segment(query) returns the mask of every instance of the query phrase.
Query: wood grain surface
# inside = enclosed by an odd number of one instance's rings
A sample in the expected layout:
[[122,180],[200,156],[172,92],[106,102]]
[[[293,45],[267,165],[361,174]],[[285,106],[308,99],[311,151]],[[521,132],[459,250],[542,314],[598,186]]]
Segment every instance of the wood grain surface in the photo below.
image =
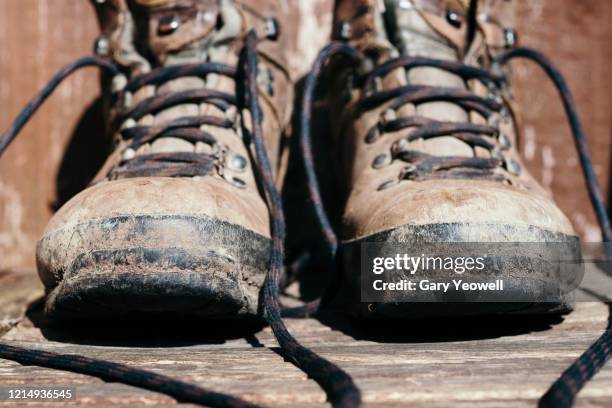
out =
[[[504,317],[382,323],[368,323],[350,320],[340,315],[324,315],[319,319],[285,319],[288,329],[303,343],[348,371],[361,389],[366,407],[534,407],[539,397],[563,370],[602,333],[608,322],[608,305],[591,301],[577,304],[576,311],[563,318]],[[12,279],[13,271],[0,278],[0,299],[12,298],[10,311],[0,302],[0,322],[10,320],[11,326],[5,334],[0,331],[0,341],[61,353],[84,355],[137,366],[219,391],[231,393],[255,403],[281,407],[326,407],[324,394],[315,383],[277,353],[277,345],[269,328],[243,327],[235,323],[188,321],[151,321],[58,325],[44,319],[38,302],[31,300],[42,294],[40,284],[29,274],[30,279]],[[39,385],[76,388],[76,398],[69,406],[93,407],[172,406],[175,401],[162,395],[116,383],[105,383],[96,378],[38,367],[26,366],[0,359],[0,388]],[[612,407],[612,366],[608,365],[580,392],[577,407]],[[5,401],[0,401],[0,407],[15,406]]]
[[[10,267],[34,264],[34,246],[53,211],[54,204],[57,199],[58,175],[74,132],[87,109],[99,93],[99,86],[96,71],[92,68],[76,74],[64,83],[40,110],[0,160],[0,267]],[[86,0],[1,0],[0,5],[0,107],[0,127],[4,130],[29,100],[50,78],[60,67],[83,55],[91,54],[92,47],[98,28],[92,6]],[[101,135],[88,134],[81,137],[95,139]],[[82,156],[81,163],[86,166],[88,157]]]
[[[34,245],[56,207],[85,186],[103,159],[106,144],[102,137],[99,107],[95,102],[99,91],[97,72],[92,68],[77,74],[59,88],[0,160],[0,268],[34,266]],[[542,49],[555,61],[565,75],[574,94],[595,160],[596,170],[605,191],[609,195],[612,148],[610,119],[612,84],[609,68],[612,63],[612,27],[609,23],[612,13],[612,2],[597,0],[532,0],[514,2],[514,20],[518,28],[520,43]],[[5,128],[34,93],[41,88],[58,68],[76,58],[90,53],[98,30],[91,5],[85,0],[1,0],[0,8],[0,127]],[[596,241],[600,239],[562,109],[554,90],[537,68],[522,62],[516,62],[515,92],[522,103],[523,152],[528,166],[538,180],[553,193],[556,200],[586,241]],[[332,0],[285,0],[285,6],[300,14],[303,24],[297,32],[296,45],[291,51],[291,66],[297,78],[308,69],[310,61],[329,36]]]
[[[541,50],[551,58],[565,76],[575,99],[595,165],[595,170],[610,204],[612,192],[611,188],[612,132],[610,114],[612,110],[612,78],[609,68],[612,63],[612,25],[606,23],[612,16],[612,2],[595,0],[580,1],[562,0],[532,0],[516,2],[515,21],[518,31],[520,44]],[[514,64],[517,97],[521,104],[523,152],[526,164],[534,176],[549,190],[583,239],[588,242],[601,241],[601,235],[591,208],[575,150],[562,106],[554,88],[539,68],[526,62],[518,62]]]

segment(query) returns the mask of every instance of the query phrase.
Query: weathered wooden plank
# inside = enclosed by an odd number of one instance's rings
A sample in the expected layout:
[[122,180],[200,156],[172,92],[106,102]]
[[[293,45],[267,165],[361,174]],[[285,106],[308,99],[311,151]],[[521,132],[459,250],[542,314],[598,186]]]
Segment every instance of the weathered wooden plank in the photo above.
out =
[[35,274],[30,270],[0,270],[0,336],[4,335],[5,333],[17,324],[25,317],[26,310],[29,306],[43,295],[42,285]]
[[[366,406],[429,406],[518,407],[531,406],[562,370],[601,333],[607,323],[609,309],[599,302],[578,303],[576,311],[562,319],[472,319],[454,324],[448,321],[429,323],[408,322],[391,325],[371,325],[331,316],[320,321],[312,319],[287,319],[287,326],[302,342],[350,372],[363,391]],[[185,328],[144,322],[138,326],[64,328],[43,319],[39,312],[34,311],[23,321],[3,336],[2,341],[64,353],[77,353],[133,365],[170,375],[220,391],[233,393],[254,402],[275,406],[322,406],[326,400],[322,391],[298,369],[283,360],[276,352],[277,345],[269,328],[250,330],[244,333],[232,326],[184,322]],[[135,404],[170,405],[174,402],[167,397],[120,384],[103,383],[95,378],[36,367],[24,367],[12,362],[0,360],[0,385],[45,384],[77,386],[76,406],[131,406]],[[580,406],[608,406],[612,398],[612,370],[606,367],[581,393]]]

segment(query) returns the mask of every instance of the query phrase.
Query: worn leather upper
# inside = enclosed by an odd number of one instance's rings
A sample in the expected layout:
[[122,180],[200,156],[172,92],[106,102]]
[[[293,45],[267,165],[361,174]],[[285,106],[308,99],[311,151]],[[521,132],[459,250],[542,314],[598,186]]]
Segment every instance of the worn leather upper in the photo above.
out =
[[[96,5],[102,32],[98,44],[104,40],[107,48],[102,52],[125,70],[128,78],[149,72],[156,67],[211,62],[237,66],[247,32],[253,28],[261,39],[258,48],[260,63],[259,69],[260,103],[264,117],[264,138],[269,157],[280,184],[285,165],[282,159],[286,144],[282,137],[291,114],[292,98],[289,75],[286,69],[284,36],[267,40],[267,18],[275,18],[280,33],[285,22],[276,0],[263,1],[178,0],[174,1],[110,0]],[[94,180],[94,186],[80,193],[58,212],[48,225],[47,232],[95,219],[123,215],[166,213],[170,214],[205,215],[238,225],[269,237],[267,206],[257,188],[250,150],[243,140],[242,124],[250,127],[250,115],[231,108],[225,112],[210,103],[184,103],[145,116],[137,121],[125,120],[120,128],[143,125],[158,126],[177,118],[207,115],[235,121],[235,128],[228,129],[204,124],[201,129],[213,135],[230,157],[239,156],[248,162],[243,171],[226,167],[214,174],[183,178],[155,177],[111,180],[109,176],[127,158],[154,153],[191,152],[212,153],[212,147],[202,142],[193,143],[176,137],[160,137],[131,151],[130,142],[123,139],[118,131],[114,135],[116,147]],[[192,89],[210,89],[236,95],[236,82],[231,78],[216,74],[209,74],[205,77],[183,77],[155,86],[145,86],[132,93],[126,93],[118,105],[110,105],[109,121],[119,112],[130,108],[149,97]],[[236,177],[246,185],[241,189],[230,181]],[[115,77],[112,81],[115,86],[126,81]]]
[[[409,224],[457,223],[527,225],[575,236],[569,221],[523,166],[517,147],[517,125],[512,98],[508,88],[500,90],[490,89],[475,79],[466,81],[454,73],[431,67],[399,68],[391,71],[377,82],[375,91],[383,92],[406,85],[424,85],[471,91],[477,95],[497,100],[503,104],[501,111],[486,118],[473,110],[469,111],[452,102],[438,101],[404,105],[395,111],[388,110],[390,102],[366,112],[356,112],[357,103],[371,91],[353,85],[351,74],[354,68],[339,63],[331,65],[331,105],[339,119],[334,127],[336,155],[340,158],[338,171],[343,184],[345,205],[342,238],[347,241],[363,238],[375,233]],[[339,1],[335,14],[335,39],[348,42],[369,57],[369,65],[375,66],[397,56],[423,57],[459,62],[490,69],[493,57],[506,47],[509,32],[500,22],[504,4],[494,1],[485,1],[479,8],[478,24],[469,39],[465,4],[461,1],[425,0],[360,0],[356,2]],[[365,141],[368,131],[382,121],[407,116],[417,116],[442,121],[493,125],[499,129],[498,137],[505,137],[509,145],[501,150],[504,165],[493,171],[503,182],[474,178],[464,179],[396,180],[409,163],[397,159],[377,168],[373,165],[377,157],[389,154],[393,143],[408,136],[415,128],[386,133],[371,144]],[[474,147],[451,135],[424,140],[420,138],[409,143],[409,149],[435,156],[492,157],[486,148]],[[386,183],[392,183],[392,187],[380,189]],[[365,72],[372,67],[365,66],[360,69]]]
[[[184,76],[156,85],[146,85],[135,91],[122,91],[130,79],[162,67],[191,64],[217,63],[240,69],[240,56],[248,32],[254,28],[258,35],[260,105],[263,113],[264,142],[277,182],[281,184],[286,165],[286,141],[283,134],[291,115],[293,98],[284,53],[286,48],[285,37],[280,35],[286,22],[276,1],[176,0],[109,0],[95,3],[102,33],[96,44],[97,53],[116,63],[125,75],[104,79],[102,90],[107,103],[109,130],[117,126],[113,134],[115,148],[89,188],[76,195],[57,212],[49,223],[38,245],[37,258],[39,272],[48,289],[55,287],[78,257],[100,251],[127,251],[134,246],[156,250],[160,248],[195,248],[201,252],[212,251],[228,257],[241,242],[226,242],[221,230],[211,232],[214,237],[202,239],[202,226],[219,225],[237,232],[240,237],[256,237],[259,246],[270,236],[268,208],[258,188],[248,136],[251,120],[249,113],[220,102],[180,103],[135,119],[128,117],[118,123],[116,118],[148,98],[189,90],[210,90],[238,97],[236,79],[212,72],[202,77]],[[213,170],[201,175],[174,177],[152,174],[147,176],[129,175],[116,171],[133,160],[157,154],[174,155],[183,153],[217,155]],[[206,124],[196,129],[206,132],[216,140],[213,144],[163,135],[136,147],[125,136],[123,130],[146,126],[156,128],[181,118],[190,118],[208,116],[232,122],[232,126],[227,128]],[[142,230],[138,238],[130,230],[117,228],[117,219]],[[183,220],[194,220],[194,225],[188,228]],[[235,158],[245,166],[230,165]]]

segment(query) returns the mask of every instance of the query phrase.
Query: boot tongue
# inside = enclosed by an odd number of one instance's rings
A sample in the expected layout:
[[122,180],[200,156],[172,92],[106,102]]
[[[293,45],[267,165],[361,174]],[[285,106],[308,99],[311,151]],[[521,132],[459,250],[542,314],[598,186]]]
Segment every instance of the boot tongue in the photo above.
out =
[[[460,62],[465,45],[466,33],[466,11],[465,2],[457,0],[385,0],[385,22],[390,40],[401,55],[415,57],[425,57]],[[408,84],[465,89],[465,83],[460,77],[437,68],[422,67],[409,70],[406,74],[406,80]],[[449,136],[429,139],[425,141],[421,140],[414,142],[414,148],[433,155],[446,156],[473,156],[474,152],[470,146],[454,137]],[[418,105],[416,109],[417,115],[440,121],[468,122],[469,118],[466,112],[456,104],[445,102],[431,102]]]
[[220,12],[219,0],[130,0],[130,8],[134,17],[136,46],[140,53],[154,65],[165,65],[169,63],[184,63],[202,61],[202,56],[195,45],[214,31],[219,18]]
[[[146,59],[152,67],[197,63],[211,61],[233,65],[236,61],[236,56],[232,54],[223,40],[237,36],[241,27],[240,16],[233,6],[221,7],[227,0],[129,0],[129,6],[134,22],[134,43],[139,54]],[[229,93],[234,93],[234,84],[232,80],[219,75],[211,74],[205,78],[195,77],[183,77],[172,80],[156,87],[155,94],[166,94],[205,87]],[[185,103],[173,106],[141,120],[140,124],[152,126],[163,124],[180,117],[205,115],[224,116],[217,109],[208,104]],[[179,138],[169,137],[162,137],[136,150],[135,155],[155,153],[184,152],[198,152],[207,151],[208,147],[202,143],[195,144]],[[152,96],[151,89],[143,89],[139,93],[134,95],[134,102]],[[219,137],[219,129],[206,129]]]
[[390,39],[399,50],[402,55],[457,60],[466,48],[467,28],[466,20],[468,0],[385,0],[386,16],[386,24],[389,30]]

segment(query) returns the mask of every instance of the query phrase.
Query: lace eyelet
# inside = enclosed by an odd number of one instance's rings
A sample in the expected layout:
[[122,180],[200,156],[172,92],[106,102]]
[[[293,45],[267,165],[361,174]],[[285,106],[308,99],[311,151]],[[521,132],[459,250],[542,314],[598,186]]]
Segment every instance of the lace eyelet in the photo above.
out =
[[165,35],[169,35],[175,32],[180,26],[181,22],[180,18],[176,15],[172,15],[170,16],[162,17],[159,21],[158,30],[158,34],[163,36]]
[[127,84],[128,81],[126,76],[122,74],[117,74],[119,75],[115,75],[112,79],[111,90],[113,94],[116,94],[120,92],[124,89]]
[[373,143],[380,138],[381,134],[381,129],[380,123],[376,125],[372,126],[368,132],[366,134],[364,141],[367,145]]
[[340,21],[337,26],[336,29],[337,36],[341,39],[346,41],[350,39],[352,35],[352,26],[350,22],[346,21]]
[[517,41],[517,36],[515,30],[514,30],[510,28],[504,28],[503,30],[504,46],[507,48],[512,48],[516,45]]
[[389,180],[379,185],[377,191],[381,191],[387,189],[396,185],[399,184],[399,180]]
[[133,118],[129,118],[124,121],[122,127],[121,125],[121,129],[127,129],[136,126],[137,123],[136,122]]
[[264,32],[267,39],[274,41],[278,40],[279,34],[279,27],[278,20],[274,17],[265,17],[263,20],[264,28]]
[[413,3],[409,0],[400,0],[398,4],[398,8],[404,10],[410,10],[415,8]]
[[456,28],[460,28],[462,24],[462,18],[456,11],[449,9],[446,12],[446,18],[447,22]]
[[390,164],[391,162],[391,158],[388,154],[384,153],[380,154],[375,157],[373,162],[372,163],[372,167],[375,169],[379,169],[384,167]]
[[395,110],[390,108],[383,111],[383,112],[380,117],[379,122],[381,126],[382,127],[386,126],[388,123],[392,121],[397,119],[397,114]]
[[400,154],[408,149],[409,142],[404,138],[403,138],[394,142],[391,147],[391,154],[393,158],[395,158]]
[[99,36],[96,40],[94,44],[94,53],[99,56],[104,57],[109,56],[110,54],[110,42],[107,37],[103,36]]
[[502,150],[506,150],[510,149],[512,145],[509,136],[505,133],[501,133],[498,139]]
[[242,189],[246,188],[246,182],[243,180],[239,178],[235,177],[231,177],[231,181],[230,179],[231,184],[237,187]]
[[520,174],[522,170],[521,165],[515,160],[511,158],[506,157],[504,161],[504,166],[508,172],[514,175],[520,175]]
[[123,151],[122,156],[122,161],[127,161],[133,159],[136,155],[136,151],[132,148],[127,148]]
[[245,171],[247,166],[247,162],[246,158],[241,155],[237,154],[233,154],[230,158],[226,163],[229,169],[240,172],[244,172]]
[[216,166],[216,171],[217,175],[230,184],[238,188],[242,189],[246,188],[246,182],[242,179],[231,174],[224,168],[222,164],[218,163],[217,162]]

